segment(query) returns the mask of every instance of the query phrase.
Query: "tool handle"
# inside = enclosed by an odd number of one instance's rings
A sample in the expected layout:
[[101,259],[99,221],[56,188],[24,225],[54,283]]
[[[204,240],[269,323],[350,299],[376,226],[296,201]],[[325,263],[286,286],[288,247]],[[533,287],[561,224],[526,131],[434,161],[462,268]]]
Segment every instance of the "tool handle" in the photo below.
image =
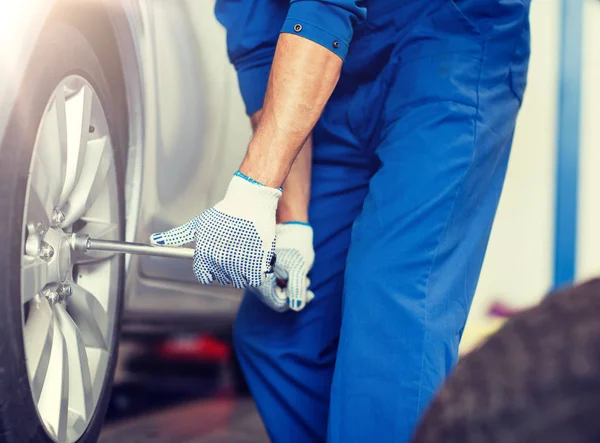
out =
[[95,239],[85,236],[75,234],[71,242],[72,246],[74,250],[80,250],[84,252],[99,251],[104,251],[120,253],[176,258],[193,259],[194,255],[194,249],[190,248],[162,246],[156,246],[148,244],[137,243],[121,241],[114,241]]
[[[137,243],[121,241],[114,241],[90,238],[88,235],[77,234],[73,234],[71,238],[71,248],[75,251],[80,251],[85,253],[95,251],[104,251],[111,252],[174,258],[193,259],[195,251],[193,248],[174,247],[166,246],[156,246],[148,244]],[[272,270],[276,261],[276,256],[274,253],[270,266]]]

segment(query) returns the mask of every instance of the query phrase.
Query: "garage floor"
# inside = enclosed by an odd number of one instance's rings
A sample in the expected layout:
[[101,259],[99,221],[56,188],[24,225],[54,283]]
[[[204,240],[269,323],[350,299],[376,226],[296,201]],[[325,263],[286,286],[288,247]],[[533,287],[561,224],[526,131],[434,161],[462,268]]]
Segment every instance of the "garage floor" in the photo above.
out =
[[116,375],[105,423],[99,442],[108,443],[268,443],[269,439],[256,410],[254,403],[238,380],[230,359],[226,361],[199,361],[195,359],[175,359],[156,354],[156,344],[121,341]]
[[126,442],[133,443],[267,443],[269,440],[251,399],[217,398],[182,405],[121,422],[113,425],[108,424],[102,433],[99,442],[104,443]]

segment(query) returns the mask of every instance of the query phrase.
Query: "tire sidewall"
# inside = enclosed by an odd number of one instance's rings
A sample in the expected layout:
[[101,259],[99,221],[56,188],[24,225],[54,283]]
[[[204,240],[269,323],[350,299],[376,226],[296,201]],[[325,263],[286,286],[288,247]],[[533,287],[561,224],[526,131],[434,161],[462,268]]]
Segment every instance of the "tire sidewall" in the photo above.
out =
[[[121,239],[124,234],[124,200],[125,146],[118,146],[126,129],[113,120],[115,105],[99,61],[94,54],[92,47],[81,33],[71,26],[59,23],[50,23],[45,28],[35,50],[23,81],[16,106],[12,111],[10,122],[0,148],[0,242],[6,247],[0,248],[0,433],[5,443],[51,442],[40,422],[31,394],[26,365],[23,338],[20,278],[24,208],[29,169],[38,128],[48,101],[59,82],[68,75],[80,75],[90,83],[98,95],[106,116],[113,143],[121,221]],[[120,256],[117,312],[106,376],[96,409],[87,429],[78,442],[96,442],[108,404],[115,369],[123,303],[124,261]]]

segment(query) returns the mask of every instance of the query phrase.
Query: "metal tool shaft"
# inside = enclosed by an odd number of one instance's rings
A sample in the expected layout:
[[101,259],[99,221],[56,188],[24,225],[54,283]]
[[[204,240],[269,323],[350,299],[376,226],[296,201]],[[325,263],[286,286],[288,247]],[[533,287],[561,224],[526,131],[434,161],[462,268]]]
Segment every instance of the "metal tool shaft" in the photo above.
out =
[[74,234],[71,243],[73,249],[79,251],[85,252],[98,251],[106,251],[111,252],[164,257],[192,259],[194,255],[194,249],[189,248],[162,246],[155,246],[147,244],[119,241],[111,241],[91,238],[85,235]]

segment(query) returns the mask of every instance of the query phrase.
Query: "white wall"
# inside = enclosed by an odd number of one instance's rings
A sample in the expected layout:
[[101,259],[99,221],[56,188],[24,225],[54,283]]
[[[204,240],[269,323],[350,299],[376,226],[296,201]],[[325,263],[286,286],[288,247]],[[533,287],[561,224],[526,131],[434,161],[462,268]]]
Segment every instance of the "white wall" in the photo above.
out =
[[581,140],[579,209],[578,230],[577,279],[580,281],[595,276],[600,276],[600,0],[586,0],[584,12],[584,36],[583,49],[584,53],[582,87],[582,111]]

